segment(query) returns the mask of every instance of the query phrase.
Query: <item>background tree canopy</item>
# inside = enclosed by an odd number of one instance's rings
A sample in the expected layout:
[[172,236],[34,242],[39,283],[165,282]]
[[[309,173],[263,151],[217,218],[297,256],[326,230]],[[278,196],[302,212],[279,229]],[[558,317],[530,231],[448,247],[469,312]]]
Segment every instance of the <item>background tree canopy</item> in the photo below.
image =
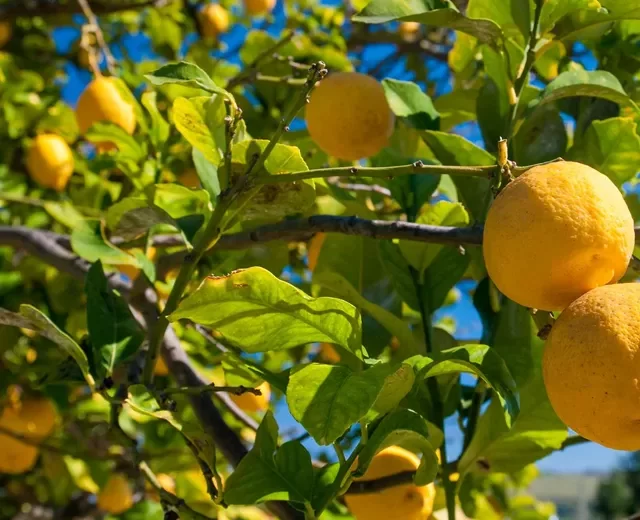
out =
[[[316,0],[33,0],[0,2],[0,518],[247,519],[417,518],[547,519],[555,506],[537,501],[525,491],[537,475],[536,460],[587,440],[569,432],[551,407],[541,375],[542,342],[555,314],[527,309],[502,295],[488,277],[482,253],[482,227],[495,194],[532,165],[564,158],[602,171],[621,191],[636,223],[640,216],[635,180],[640,159],[638,72],[640,68],[640,0],[355,0],[335,3]],[[460,340],[465,325],[447,312],[461,297],[471,301],[483,325],[471,341]],[[640,507],[616,476],[603,493],[621,493],[614,510],[600,499],[596,510],[608,518]],[[464,439],[462,453],[451,452],[450,436],[454,429]],[[377,470],[381,452],[393,458]],[[396,504],[394,490],[410,493]],[[631,268],[622,280],[636,279]]]

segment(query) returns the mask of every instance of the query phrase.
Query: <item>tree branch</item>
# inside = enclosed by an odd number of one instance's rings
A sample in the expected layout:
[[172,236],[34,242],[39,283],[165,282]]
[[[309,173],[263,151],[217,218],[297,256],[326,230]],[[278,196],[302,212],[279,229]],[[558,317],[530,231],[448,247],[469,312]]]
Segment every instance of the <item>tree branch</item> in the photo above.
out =
[[107,69],[111,75],[116,75],[116,61],[107,44],[98,20],[90,5],[88,0],[77,0],[77,2],[80,7],[90,26],[92,31],[95,35],[99,47],[104,54],[106,59]]
[[[90,264],[76,256],[57,242],[55,233],[23,227],[0,226],[0,245],[8,245],[34,255],[61,271],[82,280],[90,268]],[[209,435],[228,461],[235,467],[247,453],[247,449],[237,435],[226,423],[212,401],[210,395],[201,393],[188,398],[205,432]],[[171,373],[179,385],[190,387],[206,387],[211,383],[196,372],[172,327],[168,326],[164,334],[163,356]],[[111,288],[117,290],[126,297],[131,296],[131,304],[139,309],[147,324],[154,324],[160,315],[157,309],[157,296],[154,290],[149,287],[140,294],[132,294],[131,284],[116,274],[107,276]],[[301,514],[287,504],[280,502],[271,502],[267,505],[274,515],[284,520],[298,520],[302,518]]]
[[[76,2],[69,0],[64,2],[48,0],[32,0],[28,2],[20,0],[15,0],[4,5],[0,6],[0,21],[14,19],[18,17],[33,17],[37,16],[42,17],[82,12],[80,7]],[[128,10],[137,10],[149,7],[158,9],[170,4],[175,0],[127,0],[118,2],[114,0],[92,0],[91,7],[95,14],[108,14]]]

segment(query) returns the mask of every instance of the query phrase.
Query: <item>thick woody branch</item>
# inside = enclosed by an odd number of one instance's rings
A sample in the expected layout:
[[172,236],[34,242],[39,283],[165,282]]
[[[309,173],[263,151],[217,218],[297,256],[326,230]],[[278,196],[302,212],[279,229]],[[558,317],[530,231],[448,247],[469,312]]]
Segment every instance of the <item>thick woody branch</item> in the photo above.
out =
[[[56,240],[60,236],[52,232],[22,227],[0,226],[0,245],[7,245],[34,255],[61,271],[82,280],[88,271],[90,264],[76,256]],[[226,423],[207,392],[202,392],[196,395],[190,395],[189,400],[203,428],[230,463],[235,467],[247,453],[247,449],[236,434]],[[186,387],[208,387],[210,383],[195,370],[172,327],[168,327],[164,335],[163,348],[163,356],[171,373],[179,384]],[[126,296],[132,296],[131,304],[139,309],[147,324],[153,324],[158,319],[157,298],[155,291],[149,288],[141,294],[133,295],[131,290],[131,284],[115,273],[108,278],[111,287]],[[268,507],[279,519],[296,520],[303,517],[285,503],[277,502],[269,502]]]
[[[19,17],[31,17],[38,16],[43,17],[82,12],[81,8],[75,1],[71,0],[62,1],[44,0],[31,0],[29,1],[19,0],[10,1],[0,6],[0,20],[10,20]],[[91,0],[91,9],[96,15],[114,13],[129,10],[139,10],[147,7],[158,8],[164,7],[172,3],[174,0]]]

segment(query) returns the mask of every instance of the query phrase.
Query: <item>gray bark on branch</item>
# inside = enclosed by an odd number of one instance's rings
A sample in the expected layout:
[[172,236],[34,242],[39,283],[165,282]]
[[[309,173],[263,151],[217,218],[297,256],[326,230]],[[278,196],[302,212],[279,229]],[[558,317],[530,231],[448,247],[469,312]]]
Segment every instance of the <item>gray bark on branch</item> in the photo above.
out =
[[[5,20],[10,20],[20,17],[31,17],[38,16],[42,17],[83,12],[82,11],[76,0],[10,0],[4,4],[0,5],[0,21]],[[170,4],[175,0],[91,0],[91,9],[97,15],[113,13],[128,10],[139,10],[147,7],[160,8]]]
[[[58,240],[61,235],[48,231],[16,226],[0,226],[0,245],[7,245],[36,256],[46,263],[82,281],[90,267],[90,263],[80,258],[60,244]],[[235,467],[247,453],[247,449],[238,436],[226,423],[206,391],[198,395],[189,395],[189,401],[205,432],[209,435],[228,461]],[[163,356],[172,375],[180,385],[190,387],[207,387],[211,384],[195,370],[173,329],[169,326],[164,336],[163,349]],[[157,295],[151,287],[139,294],[133,294],[132,285],[117,273],[107,275],[110,286],[126,297],[131,297],[130,304],[138,310],[147,324],[153,324],[158,318]],[[286,520],[301,520],[304,516],[284,502],[271,502],[266,505],[276,517]]]

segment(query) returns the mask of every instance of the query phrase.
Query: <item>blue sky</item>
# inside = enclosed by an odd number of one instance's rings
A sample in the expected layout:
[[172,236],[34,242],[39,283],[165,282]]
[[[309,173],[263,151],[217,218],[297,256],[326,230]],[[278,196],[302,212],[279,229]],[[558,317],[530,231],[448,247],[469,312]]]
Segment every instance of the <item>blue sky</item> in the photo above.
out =
[[[539,466],[542,470],[552,472],[601,472],[609,470],[624,456],[624,452],[618,452],[592,443],[573,447],[563,452],[555,453],[539,462]],[[482,326],[478,315],[471,302],[470,293],[474,287],[472,283],[464,282],[459,287],[463,296],[457,304],[439,312],[436,318],[451,314],[458,324],[457,339],[478,339],[482,331]],[[67,79],[62,87],[64,100],[71,106],[75,106],[78,97],[91,78],[89,72],[67,64]],[[125,41],[128,52],[134,59],[141,60],[155,57],[146,34],[130,34]],[[442,95],[451,89],[447,65],[429,58],[426,62],[430,77],[436,84],[436,95]],[[77,18],[78,25],[74,27],[63,27],[55,29],[54,37],[60,51],[67,52],[72,44],[79,38],[81,18]],[[393,51],[395,47],[387,45],[370,46],[365,53],[360,68],[366,70]],[[245,37],[247,30],[240,26],[235,26],[233,30],[222,37],[223,53],[226,48],[236,48]],[[454,419],[447,423],[447,438],[451,445],[451,453],[454,457],[460,451],[462,439]],[[482,147],[482,139],[476,122],[471,122],[459,126],[455,131]],[[286,431],[296,427],[296,421],[289,415],[286,405],[277,406],[278,421],[282,430]],[[589,70],[596,68],[597,63],[589,51],[581,46],[577,50],[580,56],[579,61]],[[403,62],[399,61],[387,71],[388,76],[398,79],[412,79],[405,73]],[[282,6],[279,1],[275,24],[270,27],[269,31],[278,35],[283,28]],[[317,450],[312,441],[308,441],[308,447]],[[112,49],[117,58],[118,49]]]

